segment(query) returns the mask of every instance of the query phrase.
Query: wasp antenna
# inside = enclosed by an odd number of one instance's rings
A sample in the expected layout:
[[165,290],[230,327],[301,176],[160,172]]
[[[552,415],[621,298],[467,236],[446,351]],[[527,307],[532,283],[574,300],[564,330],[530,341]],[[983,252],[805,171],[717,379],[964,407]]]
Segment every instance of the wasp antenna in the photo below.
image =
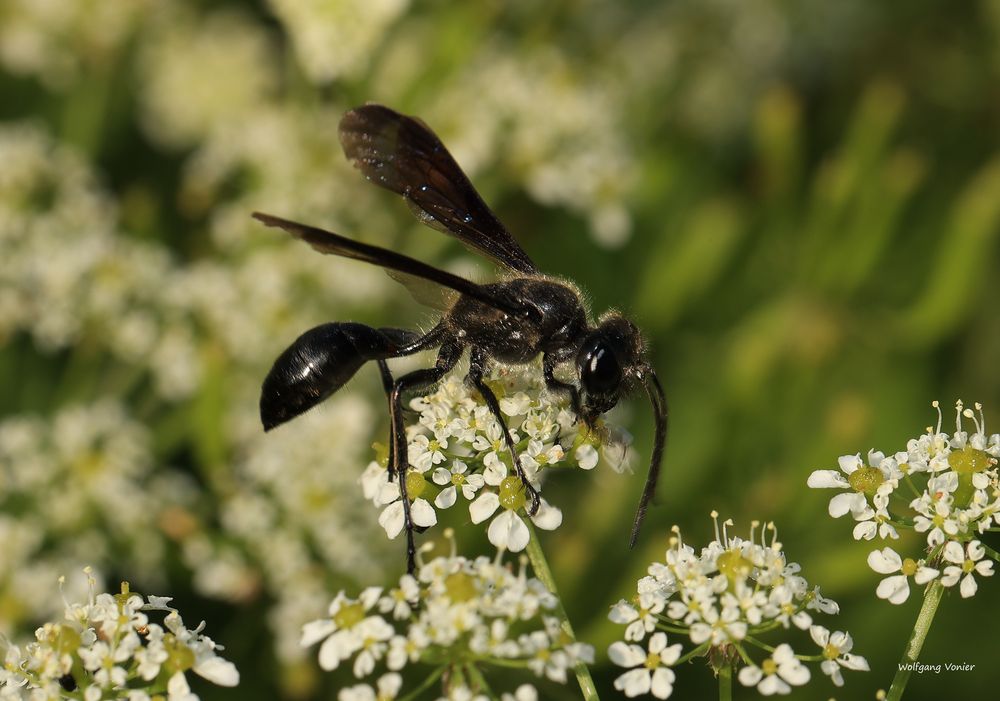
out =
[[652,453],[646,481],[637,509],[629,541],[629,547],[634,548],[643,521],[650,502],[654,496],[658,479],[662,457],[665,449],[667,426],[667,416],[668,410],[666,397],[657,376],[649,366],[643,368],[641,375],[644,388],[650,400],[653,409],[655,422],[654,448]]

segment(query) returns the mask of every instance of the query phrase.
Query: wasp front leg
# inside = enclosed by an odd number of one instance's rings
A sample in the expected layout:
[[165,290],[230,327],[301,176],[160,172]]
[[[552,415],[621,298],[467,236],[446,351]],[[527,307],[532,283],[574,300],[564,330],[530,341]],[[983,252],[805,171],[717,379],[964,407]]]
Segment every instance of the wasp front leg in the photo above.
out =
[[564,393],[569,395],[571,407],[578,421],[583,418],[579,390],[575,385],[561,381],[554,376],[554,370],[557,364],[562,361],[550,353],[546,353],[543,358],[543,375],[546,386],[551,391]]

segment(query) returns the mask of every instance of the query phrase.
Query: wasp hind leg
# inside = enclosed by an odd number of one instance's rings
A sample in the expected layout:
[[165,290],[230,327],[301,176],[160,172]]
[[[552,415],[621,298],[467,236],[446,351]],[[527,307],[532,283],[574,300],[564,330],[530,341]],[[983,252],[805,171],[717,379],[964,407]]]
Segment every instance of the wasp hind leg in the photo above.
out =
[[[416,370],[392,381],[389,396],[391,431],[390,440],[390,479],[395,475],[398,479],[402,504],[407,544],[407,572],[412,575],[416,570],[414,534],[415,526],[412,519],[411,504],[407,491],[406,473],[409,466],[402,402],[404,392],[422,389],[434,384],[455,366],[464,348],[456,342],[442,345],[434,368]],[[383,383],[390,377],[387,366],[383,373]]]

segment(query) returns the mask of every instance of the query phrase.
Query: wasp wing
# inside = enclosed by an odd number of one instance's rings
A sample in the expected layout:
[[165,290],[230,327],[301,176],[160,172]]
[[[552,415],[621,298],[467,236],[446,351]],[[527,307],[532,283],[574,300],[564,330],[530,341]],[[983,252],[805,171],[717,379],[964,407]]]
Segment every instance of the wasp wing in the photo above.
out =
[[384,269],[389,277],[402,284],[407,290],[415,301],[421,305],[444,312],[451,308],[458,297],[458,293],[454,290],[415,275],[404,273],[394,270]]
[[346,155],[369,180],[404,197],[418,218],[424,223],[454,237],[512,270],[524,273],[537,273],[537,267],[478,194],[467,177],[436,135],[420,120],[400,114],[382,105],[369,104],[350,111],[342,118],[339,128],[340,140]]
[[533,308],[519,304],[514,300],[497,296],[483,286],[459,276],[393,251],[347,238],[332,232],[255,211],[252,216],[266,225],[280,228],[307,243],[319,252],[341,256],[380,266],[390,272],[401,273],[395,277],[401,281],[413,277],[435,283],[477,300],[491,307],[516,317],[530,316],[536,313]]

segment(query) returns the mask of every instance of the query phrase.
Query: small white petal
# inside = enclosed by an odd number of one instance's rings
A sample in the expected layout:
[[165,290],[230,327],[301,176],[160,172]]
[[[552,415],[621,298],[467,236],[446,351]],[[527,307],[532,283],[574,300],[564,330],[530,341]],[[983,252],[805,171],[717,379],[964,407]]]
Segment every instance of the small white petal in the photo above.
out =
[[447,509],[454,505],[457,499],[457,488],[454,486],[450,486],[440,492],[434,502],[435,506],[441,509]]
[[838,463],[841,469],[845,474],[849,475],[861,467],[863,466],[860,457],[857,455],[846,455],[838,457]]
[[872,540],[877,533],[877,524],[873,521],[868,520],[857,523],[853,530],[853,536],[855,540]]
[[513,552],[520,552],[525,548],[530,538],[530,534],[525,524],[515,512],[509,510],[505,510],[491,522],[487,533],[489,541],[497,548],[505,548]]
[[847,492],[837,495],[830,500],[828,510],[830,517],[839,518],[852,511],[859,511],[865,507],[864,495],[856,492]]
[[825,647],[828,642],[829,642],[830,636],[829,630],[822,626],[816,625],[812,625],[809,630],[810,635],[814,642],[820,647]]
[[404,522],[403,506],[401,501],[396,501],[385,508],[379,516],[378,521],[380,525],[384,528],[389,539],[393,539],[399,535],[403,528]]
[[233,663],[217,656],[213,656],[195,664],[191,669],[198,675],[220,686],[231,687],[236,686],[239,682],[240,676],[238,671]]
[[639,615],[637,610],[630,604],[623,600],[621,600],[612,607],[608,619],[617,624],[627,624],[636,620]]
[[943,554],[943,558],[948,561],[959,565],[963,565],[965,558],[965,554],[962,545],[955,541],[949,541],[944,547]]
[[791,688],[776,674],[764,678],[758,686],[758,691],[763,695],[767,696],[777,694],[790,694]]
[[617,641],[610,646],[608,650],[609,659],[615,664],[622,667],[633,667],[642,664],[646,659],[646,652],[638,645]]
[[651,686],[651,676],[647,669],[641,668],[637,668],[629,671],[617,678],[614,684],[615,688],[624,692],[625,696],[631,698],[649,693]]
[[437,521],[436,513],[431,505],[424,498],[418,498],[413,501],[410,509],[411,519],[414,525],[425,528],[435,525]]
[[667,699],[672,693],[673,687],[672,685],[675,679],[675,674],[671,669],[664,667],[660,667],[653,671],[651,681],[651,691],[652,695],[660,699]]
[[574,453],[574,457],[580,468],[587,470],[591,470],[595,468],[598,462],[599,454],[593,445],[588,443],[584,443],[577,448]]
[[867,661],[865,657],[859,655],[847,654],[838,659],[841,665],[848,669],[863,671],[870,671],[869,663]]
[[897,605],[905,602],[909,595],[909,587],[907,579],[904,575],[898,575],[893,577],[889,577],[881,581],[877,588],[876,593],[879,598],[886,599],[892,603]]
[[807,478],[807,486],[813,488],[838,488],[845,489],[850,488],[850,484],[841,473],[833,470],[816,470]]
[[499,498],[497,494],[493,492],[484,492],[474,501],[470,503],[469,510],[471,519],[474,524],[478,524],[489,518],[499,507]]
[[867,558],[868,565],[876,572],[882,574],[889,574],[898,571],[902,566],[902,561],[900,557],[892,548],[887,547],[880,550],[872,551]]
[[308,647],[327,637],[337,628],[331,618],[326,618],[309,622],[303,625],[300,643],[301,647]]
[[537,513],[531,519],[535,525],[544,530],[556,530],[561,524],[563,519],[563,515],[560,509],[551,505],[542,498]]
[[763,675],[761,669],[755,666],[747,666],[739,670],[738,679],[744,686],[754,686],[759,682]]

